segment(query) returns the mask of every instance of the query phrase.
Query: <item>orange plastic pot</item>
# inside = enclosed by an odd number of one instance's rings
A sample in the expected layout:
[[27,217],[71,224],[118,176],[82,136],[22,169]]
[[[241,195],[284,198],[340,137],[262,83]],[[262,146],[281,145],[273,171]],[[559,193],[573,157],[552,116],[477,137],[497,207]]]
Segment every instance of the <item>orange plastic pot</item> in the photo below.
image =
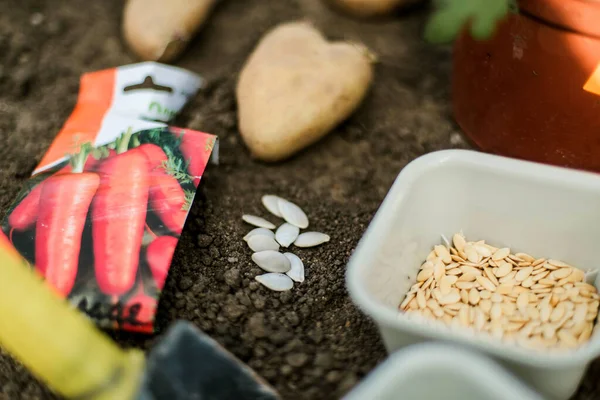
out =
[[452,86],[454,115],[458,123],[469,138],[483,151],[511,157],[574,168],[600,172],[600,66],[600,2],[579,0],[521,0],[519,14],[511,15],[499,26],[492,40],[478,42],[465,33],[455,42]]

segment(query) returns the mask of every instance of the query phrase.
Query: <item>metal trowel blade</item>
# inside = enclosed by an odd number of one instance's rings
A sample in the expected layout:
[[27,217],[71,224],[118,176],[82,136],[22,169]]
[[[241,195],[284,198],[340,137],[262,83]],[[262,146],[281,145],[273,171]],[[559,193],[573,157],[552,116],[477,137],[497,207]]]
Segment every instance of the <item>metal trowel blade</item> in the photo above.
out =
[[188,322],[178,321],[168,330],[166,335],[151,351],[148,357],[145,374],[139,394],[138,400],[263,400],[280,400],[280,395],[249,367],[243,363],[207,335]]

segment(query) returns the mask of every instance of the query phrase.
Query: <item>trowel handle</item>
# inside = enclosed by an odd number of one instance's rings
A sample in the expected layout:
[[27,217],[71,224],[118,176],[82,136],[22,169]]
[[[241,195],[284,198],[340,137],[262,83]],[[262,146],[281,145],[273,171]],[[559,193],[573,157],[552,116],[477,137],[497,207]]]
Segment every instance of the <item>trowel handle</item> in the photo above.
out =
[[95,328],[93,323],[63,300],[59,298],[25,262],[0,230],[0,345],[26,366],[33,373],[54,390],[67,398],[90,399],[133,399],[140,383],[144,360],[143,353],[135,350],[125,352],[117,346],[107,337]]

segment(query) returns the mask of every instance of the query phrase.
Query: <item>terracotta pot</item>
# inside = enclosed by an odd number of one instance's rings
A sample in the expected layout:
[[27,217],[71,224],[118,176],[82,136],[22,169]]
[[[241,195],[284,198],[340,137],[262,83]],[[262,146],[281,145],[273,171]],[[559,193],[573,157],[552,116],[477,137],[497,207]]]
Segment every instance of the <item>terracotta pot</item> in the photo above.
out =
[[563,166],[600,172],[600,68],[596,71],[600,61],[600,2],[576,0],[521,0],[519,14],[510,16],[500,25],[493,39],[478,43],[465,33],[455,44],[452,90],[454,114],[457,122],[474,143],[484,151],[507,156]]

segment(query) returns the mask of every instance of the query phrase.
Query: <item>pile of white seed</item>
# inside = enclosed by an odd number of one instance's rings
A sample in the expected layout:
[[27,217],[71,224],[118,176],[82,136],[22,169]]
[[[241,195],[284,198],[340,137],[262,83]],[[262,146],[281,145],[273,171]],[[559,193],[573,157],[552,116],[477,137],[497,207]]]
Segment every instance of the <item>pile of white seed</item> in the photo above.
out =
[[510,248],[498,248],[481,241],[467,242],[461,232],[453,236],[453,246],[448,243],[434,246],[417,275],[417,280],[401,303],[400,309],[408,313],[442,321],[449,326],[461,326],[487,333],[498,339],[541,350],[552,349],[569,349],[587,342],[592,334],[600,303],[600,299],[596,287],[585,282],[585,272],[558,260],[536,258],[524,253],[512,254]]
[[243,215],[242,219],[247,223],[257,227],[251,231],[243,238],[253,252],[252,261],[268,273],[254,277],[258,282],[270,289],[276,291],[286,291],[292,289],[294,281],[300,283],[304,281],[304,265],[301,259],[291,252],[280,253],[280,247],[288,248],[292,245],[303,248],[316,246],[331,240],[328,235],[318,232],[310,232],[300,233],[300,229],[306,229],[309,225],[308,217],[300,207],[289,201],[274,195],[264,195],[261,200],[266,209],[274,215],[286,221],[277,228],[275,232],[276,225],[265,219],[254,215]]

